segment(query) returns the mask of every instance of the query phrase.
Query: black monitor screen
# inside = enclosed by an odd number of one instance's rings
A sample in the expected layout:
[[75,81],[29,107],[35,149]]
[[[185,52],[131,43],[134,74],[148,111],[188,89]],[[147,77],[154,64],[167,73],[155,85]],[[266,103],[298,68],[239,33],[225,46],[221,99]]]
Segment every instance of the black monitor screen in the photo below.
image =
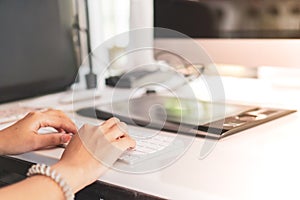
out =
[[63,90],[74,81],[77,71],[72,40],[72,0],[0,0],[0,42],[1,46],[0,51],[0,102],[9,101],[56,91]]
[[[154,0],[154,26],[166,28],[178,31],[194,38],[300,38],[300,0],[294,0],[285,1],[279,0]],[[157,35],[157,37],[171,37],[168,35]]]

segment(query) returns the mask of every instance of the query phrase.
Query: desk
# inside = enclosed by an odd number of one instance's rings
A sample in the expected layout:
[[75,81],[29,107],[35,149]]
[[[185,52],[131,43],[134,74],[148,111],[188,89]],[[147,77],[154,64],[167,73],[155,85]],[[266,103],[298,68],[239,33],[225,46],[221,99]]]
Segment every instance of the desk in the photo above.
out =
[[[300,147],[299,143],[300,139],[300,135],[299,131],[300,125],[300,113],[298,112],[270,122],[244,131],[219,141],[215,147],[208,156],[203,159],[199,159],[200,147],[203,142],[203,138],[196,138],[191,146],[185,154],[172,165],[159,171],[146,174],[131,174],[110,170],[99,179],[103,182],[121,187],[164,198],[173,199],[285,199],[300,199],[300,194],[298,191],[298,180],[300,180],[300,166],[299,157]],[[230,102],[243,103],[267,106],[290,108],[295,109],[299,109],[300,95],[297,88],[275,88],[258,80],[223,79],[226,97]],[[16,156],[16,158],[33,162],[43,162],[47,164],[52,164],[59,158],[63,150],[58,148],[57,149],[43,150]],[[242,94],[249,82],[251,82],[247,90],[247,94]],[[235,87],[233,92],[232,84],[242,86],[239,88]]]

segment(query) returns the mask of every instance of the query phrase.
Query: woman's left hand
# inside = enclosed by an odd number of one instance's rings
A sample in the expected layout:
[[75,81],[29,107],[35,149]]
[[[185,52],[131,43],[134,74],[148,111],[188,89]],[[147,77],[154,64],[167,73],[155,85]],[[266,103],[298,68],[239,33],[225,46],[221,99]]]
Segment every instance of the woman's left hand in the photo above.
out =
[[[42,148],[62,144],[68,142],[72,137],[69,133],[77,134],[77,129],[75,125],[62,111],[54,110],[48,110],[43,112],[32,112],[27,115],[22,119],[17,122],[11,126],[1,131],[0,132],[0,155],[13,155],[23,153]],[[38,130],[43,127],[52,127],[56,129],[57,133],[42,134],[38,134]]]

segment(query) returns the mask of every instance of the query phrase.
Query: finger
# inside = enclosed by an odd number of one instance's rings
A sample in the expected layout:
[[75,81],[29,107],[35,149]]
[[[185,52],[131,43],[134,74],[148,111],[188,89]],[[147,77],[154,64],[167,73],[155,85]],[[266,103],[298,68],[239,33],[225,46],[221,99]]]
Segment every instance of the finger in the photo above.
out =
[[121,121],[117,118],[115,117],[113,117],[109,119],[104,122],[100,125],[101,127],[101,131],[102,129],[103,133],[105,133],[116,124],[120,122]]
[[57,112],[57,115],[53,114],[46,113],[42,113],[40,116],[39,120],[38,129],[42,127],[52,127],[56,129],[62,129],[66,132],[76,134],[77,132],[77,128],[75,124],[65,115],[59,114]]
[[64,112],[60,110],[48,109],[48,110],[41,112],[44,114],[48,115],[52,115],[67,119],[67,121],[68,119],[70,123],[74,124],[75,127],[75,124]]
[[38,135],[35,137],[35,147],[38,148],[36,149],[50,146],[54,146],[66,143],[70,141],[72,137],[72,136],[68,134],[63,134],[54,133],[50,134]]
[[48,115],[52,115],[66,118],[72,123],[75,125],[73,121],[62,111],[61,110],[47,109],[49,110],[41,111],[41,113]]
[[124,133],[128,133],[128,127],[126,123],[122,122],[118,123],[117,125],[121,131],[122,130]]
[[109,130],[107,132],[105,135],[105,136],[109,141],[113,141],[119,138],[124,136],[126,133],[123,127],[122,129],[123,124],[122,126],[121,124],[123,123],[121,122],[117,124],[116,124]]
[[124,151],[130,148],[134,148],[136,145],[136,141],[131,138],[132,137],[126,136],[124,137],[119,139],[114,142],[117,147],[123,151]]
[[64,129],[60,128],[56,128],[55,131],[56,129],[58,133],[67,133]]

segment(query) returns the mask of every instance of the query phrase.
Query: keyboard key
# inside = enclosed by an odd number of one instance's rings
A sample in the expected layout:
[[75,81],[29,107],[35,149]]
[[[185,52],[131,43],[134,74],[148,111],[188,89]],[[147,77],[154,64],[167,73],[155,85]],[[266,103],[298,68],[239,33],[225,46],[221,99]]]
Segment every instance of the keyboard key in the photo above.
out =
[[175,138],[175,136],[170,136],[159,134],[156,135],[150,138],[141,140],[141,139],[137,140],[136,143],[136,148],[134,149],[125,151],[119,159],[121,161],[125,163],[130,165],[142,162],[143,161],[159,156],[174,149],[182,147],[181,145],[176,145],[173,143]]

